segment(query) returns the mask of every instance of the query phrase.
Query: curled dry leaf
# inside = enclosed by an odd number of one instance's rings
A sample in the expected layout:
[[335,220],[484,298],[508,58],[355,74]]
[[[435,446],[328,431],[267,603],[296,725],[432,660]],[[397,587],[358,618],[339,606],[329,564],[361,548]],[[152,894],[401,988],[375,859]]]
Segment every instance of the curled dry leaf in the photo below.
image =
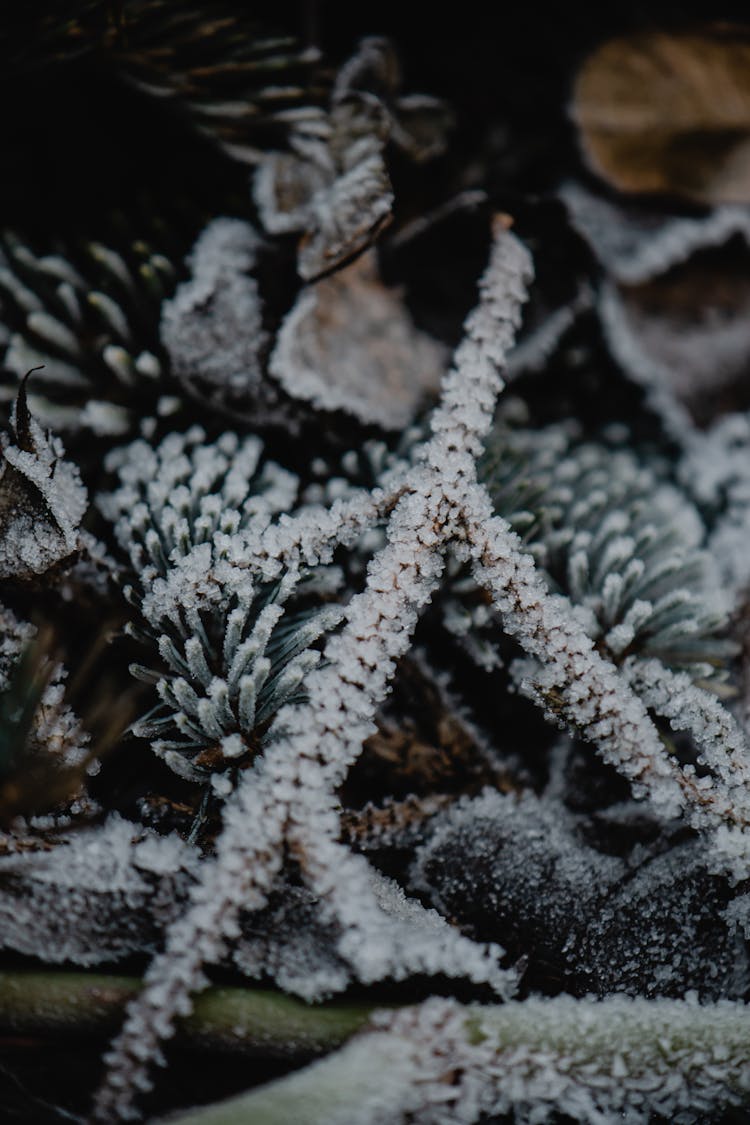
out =
[[605,286],[599,308],[607,340],[616,359],[634,378],[650,387],[659,386],[687,409],[694,422],[706,425],[716,414],[748,406],[747,376],[750,372],[750,280],[740,272],[729,272],[723,263],[697,258],[687,265],[645,285],[623,287]]
[[27,409],[25,385],[21,385],[13,412],[11,434],[0,437],[0,577],[29,580],[72,557],[79,547],[79,525],[87,506],[87,496],[77,467],[63,460],[64,448],[58,438],[46,435]]
[[161,322],[161,338],[167,350],[175,374],[182,383],[198,383],[220,388],[230,396],[245,395],[262,377],[260,357],[266,338],[262,325],[262,303],[252,271],[256,265],[259,237],[250,224],[235,219],[219,218],[209,223],[196,242],[188,259],[192,277],[179,286],[174,297],[163,304]]
[[371,245],[382,228],[390,221],[393,195],[384,158],[385,144],[390,141],[419,163],[440,154],[453,119],[442,101],[420,95],[399,96],[401,77],[397,56],[388,41],[378,36],[364,39],[353,57],[340,69],[334,85],[329,110],[311,109],[296,122],[289,139],[290,152],[270,152],[261,164],[254,182],[254,197],[264,226],[271,234],[301,232],[298,260],[299,274],[308,281],[333,271]]
[[423,399],[436,391],[446,363],[443,346],[415,328],[397,291],[385,287],[379,280],[373,251],[340,272],[303,291],[281,327],[269,369],[290,396],[312,402],[316,407],[327,410],[343,410],[367,424],[374,423],[388,429],[400,429],[410,422]]
[[291,428],[295,423],[285,413],[278,389],[265,375],[270,336],[264,326],[264,302],[256,276],[261,239],[252,225],[240,219],[217,217],[206,226],[196,241],[186,261],[191,275],[162,306],[160,328],[161,342],[168,356],[172,372],[183,389],[210,409],[251,417],[255,426],[276,423],[282,416]]
[[621,284],[637,285],[657,278],[668,271],[689,261],[697,252],[725,246],[731,239],[737,238],[750,247],[750,212],[743,206],[722,206],[702,215],[678,216],[635,202],[619,203],[592,192],[575,182],[567,182],[559,189],[559,197],[566,209],[572,226],[587,243],[607,274]]
[[270,153],[260,167],[254,183],[255,198],[264,225],[270,233],[303,232],[298,255],[298,269],[301,277],[310,280],[334,270],[366,248],[390,219],[393,195],[383,157],[383,150],[387,134],[387,119],[384,109],[376,99],[362,95],[352,95],[332,108],[330,115],[321,114],[300,125],[291,138],[292,153]]
[[705,423],[718,413],[746,407],[750,397],[747,376],[750,371],[750,285],[747,278],[750,261],[750,215],[745,208],[724,205],[703,216],[677,217],[634,204],[621,206],[570,182],[559,191],[575,231],[587,242],[607,276],[599,295],[598,308],[607,342],[617,362],[632,378],[646,386],[653,407],[679,426],[691,421]]
[[710,24],[702,28],[675,33],[648,31],[612,39],[598,48],[584,63],[576,79],[571,110],[579,129],[584,157],[595,172],[623,192],[672,194],[705,204],[750,202],[750,39],[746,28]]
[[451,108],[440,99],[422,94],[400,95],[402,76],[399,60],[392,44],[384,37],[370,36],[362,40],[356,53],[338,72],[333,97],[343,97],[354,91],[375,95],[383,104],[388,116],[391,140],[412,159],[421,163],[440,155],[445,150],[448,132],[454,123]]

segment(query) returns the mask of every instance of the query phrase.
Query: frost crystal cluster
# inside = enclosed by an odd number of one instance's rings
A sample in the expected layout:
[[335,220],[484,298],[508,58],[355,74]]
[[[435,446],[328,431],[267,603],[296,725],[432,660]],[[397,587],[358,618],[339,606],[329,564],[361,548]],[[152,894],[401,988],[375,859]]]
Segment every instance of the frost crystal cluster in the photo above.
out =
[[[77,1060],[81,1080],[52,1107],[13,1079],[23,1122],[48,1111],[104,1125],[126,1120],[457,1125],[470,1122],[715,1123],[750,1104],[750,468],[750,345],[742,315],[750,229],[743,207],[724,204],[690,216],[579,184],[569,169],[528,206],[529,153],[502,129],[452,138],[453,110],[436,98],[404,91],[398,53],[384,37],[367,36],[343,59],[263,27],[246,12],[160,0],[128,0],[119,14],[95,3],[39,23],[54,66],[65,56],[83,86],[108,66],[127,111],[164,120],[152,197],[131,192],[125,169],[120,201],[83,236],[59,239],[41,224],[0,234],[0,405],[0,836],[0,1028],[12,1054],[64,1028],[99,1037],[104,1058]],[[232,1086],[212,1052],[241,1052],[245,1093],[212,1107]],[[706,288],[721,273],[724,311],[707,311]]]

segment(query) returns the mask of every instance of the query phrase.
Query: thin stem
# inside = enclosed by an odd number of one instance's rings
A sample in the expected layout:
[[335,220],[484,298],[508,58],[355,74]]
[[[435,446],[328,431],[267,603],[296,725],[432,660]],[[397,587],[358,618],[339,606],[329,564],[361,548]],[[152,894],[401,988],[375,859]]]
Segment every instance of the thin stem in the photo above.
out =
[[[192,1014],[178,1023],[175,1043],[184,1047],[293,1058],[306,1057],[332,1050],[365,1024],[373,1008],[363,1004],[309,1005],[277,992],[236,987],[214,987],[197,998]],[[118,1024],[126,1004],[143,986],[138,977],[88,973],[19,971],[0,973],[0,1029],[16,1034],[49,1036],[109,1034]]]

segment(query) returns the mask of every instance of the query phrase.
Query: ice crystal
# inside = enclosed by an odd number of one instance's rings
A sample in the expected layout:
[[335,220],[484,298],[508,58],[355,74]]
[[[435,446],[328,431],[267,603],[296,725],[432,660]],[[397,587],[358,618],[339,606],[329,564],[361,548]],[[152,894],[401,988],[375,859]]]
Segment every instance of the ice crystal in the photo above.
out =
[[748,983],[748,956],[721,915],[732,894],[728,881],[710,874],[711,856],[700,841],[690,841],[663,851],[636,848],[624,858],[599,852],[584,839],[581,820],[556,799],[525,794],[520,798],[487,791],[477,798],[464,800],[436,813],[429,823],[426,842],[417,848],[410,884],[445,915],[456,917],[478,937],[494,934],[512,951],[528,951],[527,978],[535,981],[550,976],[574,993],[605,995],[616,991],[639,995],[681,996],[691,988],[706,998],[743,995]]
[[745,414],[731,414],[718,420],[709,432],[691,435],[679,467],[680,475],[685,487],[692,492],[707,518],[710,529],[707,545],[715,559],[723,584],[731,595],[740,595],[750,584],[750,561],[746,547],[748,532],[750,528],[750,473],[748,457],[750,450],[750,417]]
[[[458,100],[469,131],[447,152],[453,112],[437,98],[403,93],[400,59],[388,40],[372,35],[332,60],[317,50],[337,21],[309,19],[301,35],[269,32],[236,5],[130,0],[125,6],[79,0],[66,16],[43,9],[27,17],[31,46],[0,30],[8,90],[37,79],[31,100],[17,97],[4,190],[9,222],[25,233],[0,232],[0,405],[7,404],[0,454],[0,936],[6,960],[103,971],[146,970],[103,1064],[91,1118],[103,1125],[134,1117],[169,1038],[215,969],[285,1021],[302,998],[310,1022],[336,1026],[319,1002],[347,992],[356,1005],[453,996],[381,1013],[327,1059],[184,1119],[456,1125],[500,1120],[700,1124],[750,1101],[747,998],[750,994],[750,440],[750,213],[713,196],[687,211],[693,165],[670,153],[673,193],[660,202],[559,180],[564,136],[539,179],[539,138],[512,96],[491,117],[468,86]],[[747,46],[724,28],[706,28],[687,44],[740,94]],[[662,142],[619,114],[606,89],[603,103],[627,149],[622,188]],[[682,139],[712,181],[742,180],[741,162],[715,170],[702,131]],[[681,75],[690,114],[701,101],[715,142],[716,110],[696,67]],[[46,170],[65,151],[70,175],[62,193],[43,194],[23,169]],[[654,44],[638,36],[611,45],[617,68]],[[509,216],[489,213],[498,199],[516,200],[518,226],[535,250],[537,271]],[[596,97],[584,106],[585,142],[604,139]],[[91,137],[68,124],[101,93]],[[464,74],[460,40],[447,53],[446,88]],[[496,72],[513,86],[513,27]],[[183,1089],[178,1079],[149,1106],[156,1113]],[[235,1001],[216,988],[208,1002],[225,1012]],[[334,37],[340,48],[356,29],[348,17]],[[56,972],[55,997],[69,989],[71,974]],[[6,980],[25,1012],[32,994]],[[747,132],[743,97],[730,108]],[[246,1048],[244,1017],[232,1045]]]
[[[473,486],[475,464],[501,382],[496,372],[512,342],[530,263],[525,249],[499,226],[492,258],[481,287],[482,301],[467,325],[467,336],[444,383],[442,404],[432,419],[433,437],[424,449],[424,462],[390,515],[386,545],[370,563],[365,590],[348,604],[344,629],[326,644],[324,663],[307,678],[307,703],[282,709],[275,723],[284,732],[227,800],[216,860],[192,893],[189,912],[168,932],[164,954],[153,961],[143,994],[133,1006],[109,1057],[109,1074],[97,1100],[96,1114],[101,1120],[128,1113],[134,1074],[140,1086],[146,1077],[142,1061],[189,1003],[189,992],[203,982],[202,965],[222,955],[228,936],[236,934],[238,910],[263,906],[281,863],[280,846],[286,838],[302,862],[306,878],[328,913],[344,926],[338,949],[369,980],[386,971],[445,973],[492,981],[499,991],[507,993],[512,981],[497,968],[498,950],[475,950],[469,958],[466,939],[450,932],[436,942],[404,945],[402,928],[388,923],[367,876],[367,863],[336,842],[340,822],[331,796],[360,752],[363,738],[372,731],[374,711],[387,690],[398,657],[406,651],[419,613],[438,583],[442,567],[439,548],[454,529]],[[348,539],[349,523],[340,515],[314,530],[306,519],[300,527],[297,550],[330,557],[331,545]],[[354,503],[361,533],[363,502]]]
[[615,203],[586,189],[579,184],[570,182],[564,185],[559,193],[574,225],[589,244],[609,275],[620,283],[634,285],[648,281],[685,262],[697,251],[723,245],[736,235],[750,243],[750,222],[746,208],[738,206],[720,206],[698,217],[674,217],[633,204]]
[[[80,774],[89,757],[89,735],[82,729],[80,721],[65,701],[65,684],[68,672],[61,664],[51,661],[45,653],[36,654],[34,648],[38,633],[34,626],[19,620],[8,608],[0,607],[0,708],[4,753],[3,772],[26,767],[35,760],[48,771],[59,774],[72,773]],[[35,665],[28,672],[22,667],[25,659]]]
[[[636,204],[619,205],[594,194],[577,184],[568,183],[560,191],[575,228],[589,244],[605,272],[596,303],[611,354],[629,376],[645,387],[649,404],[661,416],[668,430],[679,440],[692,431],[694,422],[710,419],[726,391],[743,378],[750,356],[750,336],[746,327],[750,293],[744,279],[750,236],[750,225],[745,207],[721,206],[698,217],[668,216]],[[710,252],[724,246],[726,259],[717,265]],[[731,268],[739,252],[739,268]]]
[[271,233],[304,232],[298,255],[298,271],[306,282],[335,269],[367,247],[390,217],[393,197],[383,152],[391,127],[391,118],[385,104],[378,97],[360,89],[360,79],[371,66],[372,40],[363,45],[364,62],[357,57],[343,68],[332,91],[330,111],[313,112],[297,123],[290,136],[290,152],[269,153],[261,163],[254,182],[254,196],[265,228]]
[[263,443],[255,436],[240,437],[227,431],[214,443],[207,443],[205,432],[197,425],[184,434],[171,433],[155,448],[143,439],[112,451],[106,461],[107,468],[119,475],[120,488],[99,500],[100,507],[115,525],[115,532],[135,571],[146,584],[158,576],[165,578],[171,566],[201,544],[210,544],[217,558],[227,555],[232,536],[265,525],[273,515],[291,510],[297,500],[298,482],[296,476],[263,456]]
[[0,916],[3,947],[55,963],[71,961],[85,967],[120,960],[131,954],[153,951],[164,926],[176,918],[197,869],[197,856],[176,834],[161,838],[113,814],[102,827],[80,828],[52,846],[0,857]]

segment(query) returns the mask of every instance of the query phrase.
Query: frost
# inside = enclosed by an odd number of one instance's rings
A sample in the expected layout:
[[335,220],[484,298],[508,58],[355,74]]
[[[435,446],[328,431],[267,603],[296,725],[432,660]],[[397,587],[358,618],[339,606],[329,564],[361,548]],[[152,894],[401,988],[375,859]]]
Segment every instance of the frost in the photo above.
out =
[[444,101],[425,95],[402,95],[400,89],[402,81],[401,69],[397,54],[391,43],[383,37],[369,36],[360,41],[356,52],[343,66],[336,77],[335,96],[341,98],[354,91],[377,96],[381,101],[389,119],[390,139],[416,162],[425,162],[442,153],[446,145],[446,134],[453,122],[451,110]]
[[[697,267],[683,267],[683,273],[654,285],[628,289],[603,284],[598,307],[603,328],[613,357],[632,378],[646,388],[649,402],[677,434],[690,429],[693,416],[700,420],[714,409],[711,404],[743,377],[750,357],[750,333],[746,325],[750,308],[750,287],[738,279],[727,279],[708,270],[704,273]],[[706,293],[723,291],[721,308],[706,307]]]
[[750,418],[744,414],[732,414],[720,419],[706,434],[695,434],[688,444],[679,467],[680,476],[686,488],[690,489],[709,518],[711,529],[707,545],[712,554],[724,585],[731,596],[741,594],[750,583],[750,557],[747,547],[750,528]]
[[175,295],[162,305],[160,334],[176,377],[194,392],[225,401],[251,399],[257,395],[264,378],[263,360],[268,341],[262,318],[262,303],[257,282],[252,274],[257,262],[260,238],[251,225],[239,219],[219,218],[211,221],[198,238],[188,260],[192,278],[178,286]]
[[527,980],[550,977],[574,993],[604,995],[615,992],[654,996],[681,996],[691,988],[706,998],[744,995],[750,966],[745,952],[720,915],[732,895],[727,881],[710,874],[711,856],[701,842],[691,841],[655,855],[634,853],[624,859],[598,852],[584,840],[579,822],[560,802],[527,794],[519,798],[488,791],[477,798],[460,801],[431,819],[427,842],[418,849],[409,883],[447,916],[455,917],[476,936],[495,935],[512,953],[528,956]]
[[507,381],[511,382],[523,373],[542,371],[557,350],[563,340],[582,315],[590,311],[593,305],[593,294],[588,286],[583,286],[571,301],[543,314],[538,314],[524,333],[510,354],[507,367]]
[[[630,452],[592,443],[574,445],[567,427],[557,426],[537,431],[517,430],[497,423],[488,440],[480,472],[497,510],[524,539],[525,546],[549,576],[552,589],[562,591],[585,612],[586,630],[617,661],[625,651],[657,656],[667,664],[683,665],[706,677],[732,653],[725,636],[729,602],[722,591],[714,555],[702,549],[705,528],[699,513],[686,494],[664,479],[657,466],[639,462]],[[475,612],[470,619],[474,630],[479,624]]]
[[[468,941],[437,913],[406,897],[401,887],[359,861],[365,885],[354,888],[359,910],[370,900],[362,926],[342,928],[342,920],[325,911],[319,898],[308,890],[291,887],[272,892],[267,909],[241,920],[243,931],[232,958],[247,976],[271,976],[282,988],[312,1001],[343,991],[353,979],[367,984],[386,979],[401,979],[410,972],[442,973],[483,982],[489,980],[510,993],[515,977],[496,968],[500,949]],[[341,876],[350,892],[351,857],[342,856]]]
[[383,111],[376,102],[353,96],[334,105],[329,115],[297,127],[291,138],[292,153],[268,154],[258,171],[254,186],[255,200],[265,227],[271,232],[304,231],[306,235],[300,246],[297,269],[306,282],[331,271],[370,245],[383,225],[389,220],[393,197],[383,158],[386,127]]
[[271,978],[284,990],[313,1001],[344,990],[351,981],[351,969],[336,951],[337,927],[321,919],[316,897],[307,889],[288,886],[272,891],[266,908],[239,919],[243,931],[232,952],[232,960],[244,974],[251,978]]
[[14,408],[11,433],[0,437],[0,577],[30,579],[70,559],[79,547],[79,526],[87,505],[87,495],[77,467],[64,460],[64,449],[59,439],[45,433],[28,412],[25,388],[21,387]]
[[[599,1125],[603,1122],[647,1123],[654,1113],[685,1122],[702,1120],[707,1111],[737,1102],[750,1083],[743,1046],[747,1017],[744,1005],[720,1004],[710,1008],[672,1000],[653,1004],[618,997],[596,1003],[561,997],[550,1000],[533,999],[490,1009],[460,1007],[456,1002],[433,1000],[410,1012],[382,1016],[378,1023],[386,1037],[401,1041],[401,1051],[413,1061],[410,1081],[402,1087],[401,1118],[423,1123],[455,1119],[472,1123],[485,1116],[513,1112],[516,1122],[544,1122],[561,1113],[577,1121]],[[360,1038],[374,1065],[379,1045],[378,1030]],[[447,1073],[461,1075],[456,1085],[446,1087]],[[376,1122],[377,1116],[363,1113],[358,1120]]]
[[86,967],[155,949],[164,926],[175,920],[197,871],[196,856],[178,836],[159,837],[113,814],[101,828],[79,828],[52,848],[0,857],[0,931],[4,947],[54,963],[70,961]]
[[374,257],[368,253],[346,268],[303,291],[281,327],[269,367],[290,397],[311,401],[318,409],[347,411],[366,423],[376,423],[387,429],[402,429],[410,422],[423,399],[437,390],[444,364],[443,348],[413,326],[398,293],[379,283]]
[[[148,1081],[144,1064],[179,1012],[189,1009],[189,993],[203,983],[202,965],[222,957],[228,936],[236,933],[238,910],[263,907],[281,865],[283,845],[288,840],[309,883],[345,930],[338,949],[372,979],[385,968],[401,965],[402,971],[464,973],[463,938],[404,947],[398,929],[379,927],[383,939],[375,945],[370,936],[381,912],[366,874],[367,863],[336,842],[341,828],[331,799],[373,728],[374,711],[386,693],[398,659],[408,647],[419,614],[438,583],[442,569],[436,525],[448,540],[474,484],[474,458],[479,454],[501,382],[498,372],[512,343],[531,267],[526,250],[498,223],[491,259],[480,289],[481,303],[467,323],[467,335],[444,382],[442,402],[432,419],[433,437],[424,450],[424,461],[397,502],[388,521],[386,545],[371,562],[364,591],[349,601],[343,630],[327,642],[323,662],[306,679],[307,702],[281,709],[271,730],[280,732],[226,802],[216,857],[194,889],[187,913],[167,931],[164,952],[151,963],[143,993],[130,1007],[125,1024],[108,1057],[109,1068],[96,1102],[95,1117],[107,1120],[127,1113],[134,1089]],[[509,983],[486,950],[474,952],[469,969],[506,993]],[[336,519],[326,536],[342,541],[347,529]],[[362,501],[356,498],[357,539],[361,533]]]
[[[698,1125],[729,1106],[741,1104],[750,1089],[746,1049],[749,1018],[746,1004],[726,1002],[702,1005],[694,1001],[647,1001],[615,997],[596,1002],[562,996],[551,999],[531,998],[498,1006],[463,1005],[436,997],[408,1010],[376,1013],[370,1025],[338,1051],[304,1069],[222,1104],[222,1112],[239,1120],[304,1120],[311,1125],[378,1125],[386,1121],[399,1125],[465,1125],[504,1118],[529,1125],[566,1119],[589,1125],[648,1125],[656,1116],[685,1125]],[[177,1118],[186,1125],[192,1115]]]
[[[80,785],[80,775],[90,756],[89,735],[82,729],[79,719],[65,702],[66,669],[61,664],[51,663],[43,652],[36,654],[34,647],[38,632],[34,626],[20,620],[9,610],[0,605],[0,695],[4,694],[8,704],[4,711],[3,735],[10,764],[18,769],[35,761],[46,773],[51,771],[59,776],[69,774],[77,777]],[[15,699],[15,677],[19,674],[24,658],[32,657],[35,665],[32,671],[37,681],[30,687],[23,675],[18,688],[28,695]],[[24,744],[15,748],[24,761],[13,761],[14,737],[24,739]],[[34,703],[33,714],[28,717],[29,726],[25,726],[29,698]]]
[[523,918],[524,923],[545,921],[545,927],[552,933],[569,928],[572,903],[585,913],[588,902],[622,878],[626,867],[621,859],[596,853],[576,838],[574,818],[560,805],[528,794],[518,798],[488,790],[476,798],[462,800],[432,818],[427,844],[419,849],[411,872],[410,886],[427,894],[444,915],[454,914],[459,901],[493,919],[490,927],[499,933],[508,932]]
[[257,525],[264,526],[273,515],[289,510],[296,502],[298,482],[294,475],[262,457],[264,445],[253,435],[243,438],[226,431],[216,443],[207,443],[205,431],[196,426],[184,434],[170,433],[156,449],[142,439],[109,453],[106,463],[108,470],[118,472],[121,484],[115,492],[99,498],[99,506],[115,526],[116,535],[136,571],[145,574],[145,582],[158,575],[165,577],[171,564],[186,556],[191,549],[206,542],[224,553],[231,537]]
[[[673,217],[635,205],[619,206],[575,184],[566,184],[560,192],[574,226],[590,245],[606,272],[597,303],[603,330],[612,355],[629,376],[645,387],[650,404],[681,443],[697,421],[703,423],[721,408],[722,393],[743,378],[750,356],[750,336],[747,326],[750,290],[744,279],[750,240],[750,226],[746,207],[720,206],[699,217]],[[732,257],[717,266],[706,252],[733,241],[740,268],[732,268]]]

